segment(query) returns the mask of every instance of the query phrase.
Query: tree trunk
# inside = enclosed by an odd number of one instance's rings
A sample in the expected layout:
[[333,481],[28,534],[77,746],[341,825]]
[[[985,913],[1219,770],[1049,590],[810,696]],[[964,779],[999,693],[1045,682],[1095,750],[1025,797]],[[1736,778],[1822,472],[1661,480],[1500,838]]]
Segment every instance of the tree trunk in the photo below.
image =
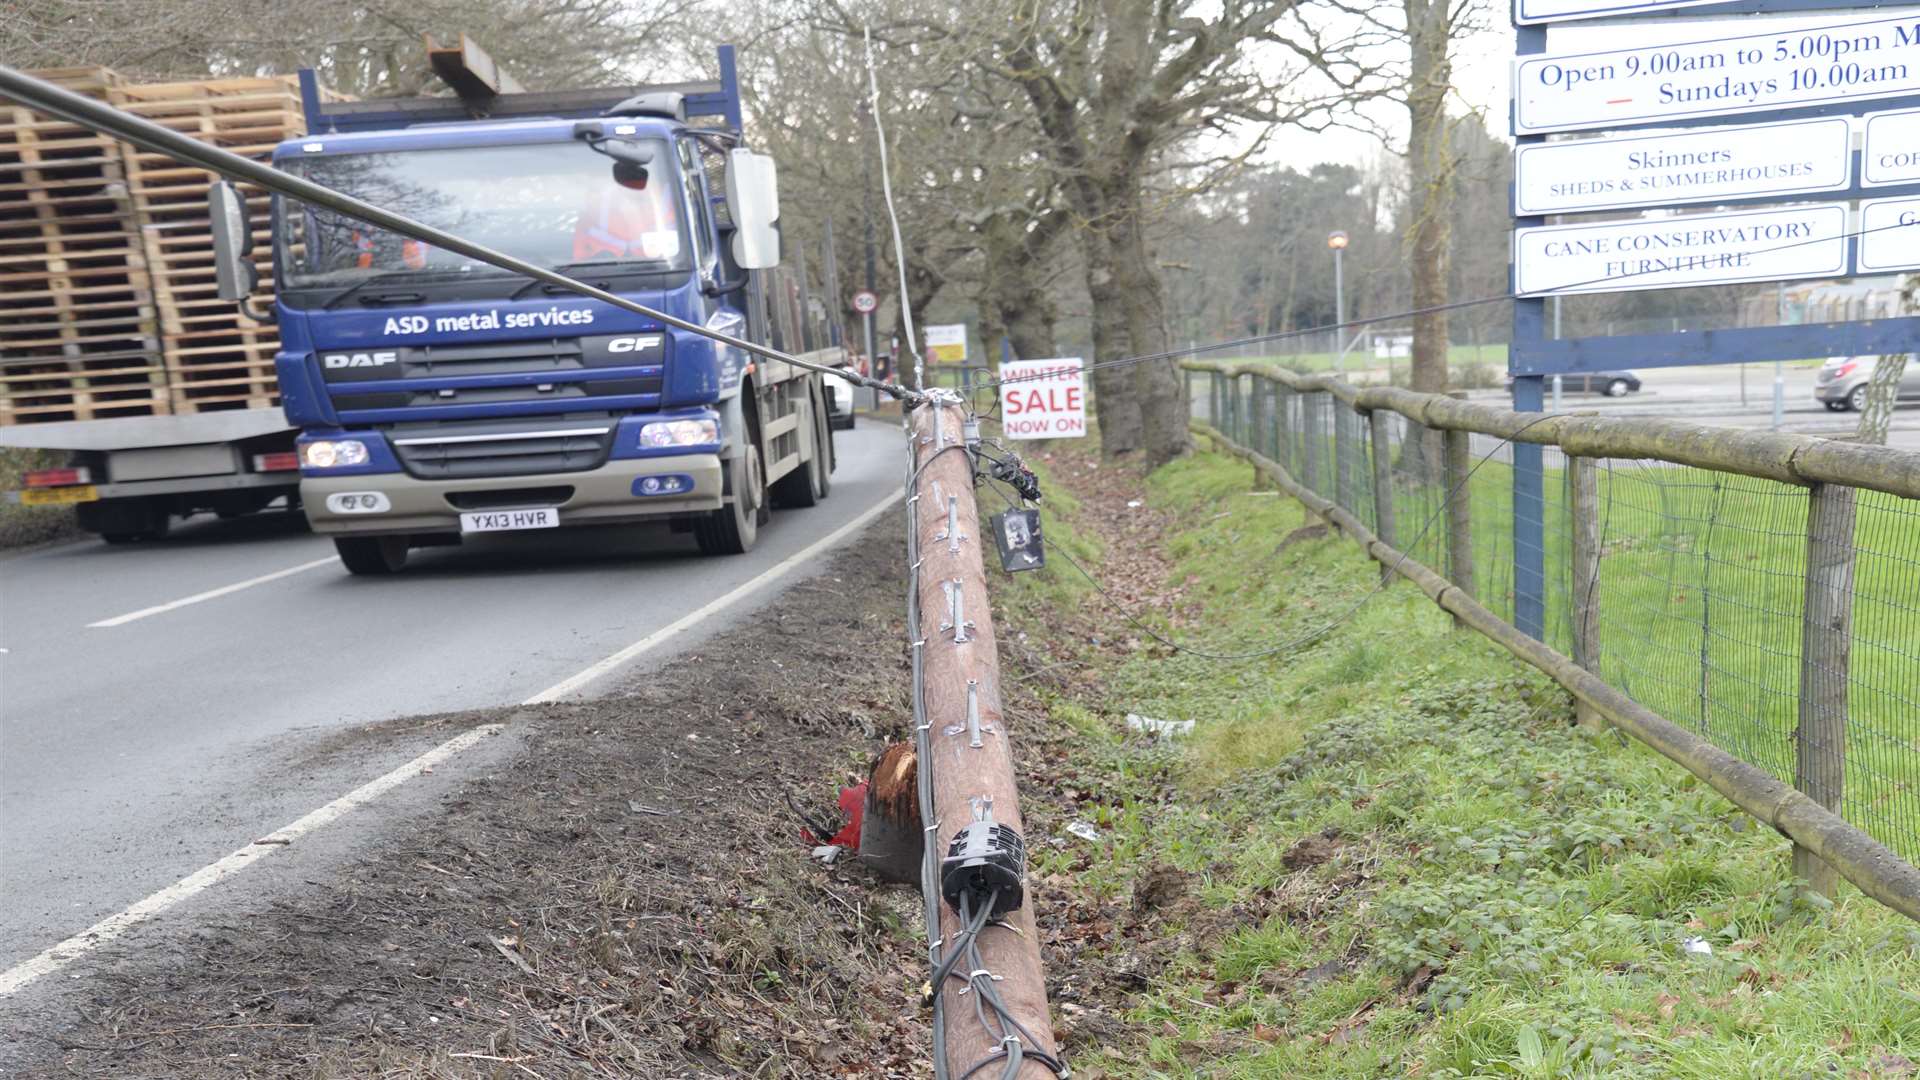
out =
[[1006,324],[1006,332],[1016,359],[1048,359],[1058,356],[1054,313],[1051,307],[1043,298],[1036,297],[1031,301],[1011,309],[1002,308],[1000,313]]
[[[1448,313],[1429,310],[1446,304],[1449,296],[1447,251],[1455,181],[1445,109],[1451,78],[1447,0],[1404,0],[1410,47],[1410,71],[1406,97],[1410,123],[1408,163],[1410,190],[1414,205],[1407,240],[1410,258],[1414,315],[1410,386],[1417,392],[1445,393],[1448,383]],[[1438,480],[1440,459],[1438,433],[1428,433],[1433,437],[1409,442],[1403,454],[1403,468],[1414,475]]]
[[[1168,352],[1170,345],[1166,329],[1164,289],[1145,238],[1137,200],[1131,200],[1109,231],[1115,277],[1121,295],[1131,355],[1143,356]],[[1156,467],[1185,453],[1190,447],[1183,385],[1173,358],[1137,362],[1121,372],[1132,377],[1142,425],[1142,441],[1149,467]]]
[[[1122,358],[1126,353],[1129,338],[1120,289],[1115,279],[1108,238],[1099,231],[1089,229],[1082,233],[1086,268],[1086,283],[1091,303],[1090,320],[1094,363]],[[1137,451],[1144,446],[1141,406],[1134,392],[1132,372],[1124,367],[1095,368],[1092,373],[1092,399],[1100,432],[1102,453],[1109,457]]]
[[[1856,441],[1885,446],[1900,385],[1910,354],[1901,353],[1879,356],[1869,381],[1865,404],[1858,425]],[[1920,293],[1920,274],[1908,276],[1901,289],[1900,311],[1903,315],[1912,313],[1917,293]]]

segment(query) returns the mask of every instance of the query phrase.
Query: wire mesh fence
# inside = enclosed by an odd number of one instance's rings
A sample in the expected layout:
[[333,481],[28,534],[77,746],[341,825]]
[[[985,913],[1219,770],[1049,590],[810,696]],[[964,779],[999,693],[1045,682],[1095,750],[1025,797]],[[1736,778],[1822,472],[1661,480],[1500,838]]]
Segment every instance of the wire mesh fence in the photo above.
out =
[[1920,859],[1920,502],[1899,493],[1830,483],[1801,484],[1650,458],[1575,456],[1556,444],[1517,449],[1539,455],[1537,487],[1518,481],[1515,442],[1490,434],[1430,427],[1401,412],[1357,407],[1358,391],[1318,389],[1329,381],[1256,375],[1193,363],[1193,413],[1238,445],[1270,459],[1300,486],[1342,508],[1410,560],[1435,571],[1512,627],[1525,625],[1523,602],[1542,608],[1537,638],[1654,713],[1806,793],[1911,864]]

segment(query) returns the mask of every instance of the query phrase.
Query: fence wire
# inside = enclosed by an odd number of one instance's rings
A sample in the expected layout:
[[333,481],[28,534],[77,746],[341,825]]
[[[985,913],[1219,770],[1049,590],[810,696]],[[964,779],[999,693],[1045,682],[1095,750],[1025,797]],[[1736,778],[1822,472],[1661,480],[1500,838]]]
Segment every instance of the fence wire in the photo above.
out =
[[[1853,524],[1835,545],[1847,568],[1840,586],[1844,648],[1840,671],[1827,671],[1808,644],[1807,598],[1811,491],[1805,487],[1658,461],[1607,459],[1574,461],[1557,446],[1540,447],[1544,475],[1541,537],[1515,541],[1515,446],[1488,435],[1451,435],[1468,440],[1470,479],[1448,466],[1448,434],[1396,413],[1386,416],[1384,444],[1376,444],[1368,416],[1325,391],[1299,391],[1269,379],[1208,373],[1192,385],[1192,414],[1277,463],[1306,488],[1337,503],[1414,560],[1448,577],[1503,619],[1517,626],[1516,555],[1535,555],[1542,567],[1543,639],[1558,652],[1578,657],[1581,624],[1590,628],[1588,668],[1641,704],[1789,783],[1825,768],[1844,778],[1843,817],[1911,862],[1920,860],[1920,502],[1879,492],[1849,490]],[[1576,580],[1576,468],[1592,470],[1592,599]],[[1844,740],[1823,738],[1818,715],[1824,708],[1844,722]],[[1390,498],[1376,499],[1376,456],[1385,455]],[[1449,513],[1449,495],[1465,500],[1465,517]],[[1383,529],[1383,501],[1392,517]]]

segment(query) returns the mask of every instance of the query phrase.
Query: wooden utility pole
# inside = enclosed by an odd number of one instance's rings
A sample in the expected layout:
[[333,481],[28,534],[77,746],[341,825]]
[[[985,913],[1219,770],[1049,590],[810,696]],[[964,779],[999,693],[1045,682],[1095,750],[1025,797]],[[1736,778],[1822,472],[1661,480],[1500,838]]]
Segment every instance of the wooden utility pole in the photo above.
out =
[[[970,456],[963,450],[963,408],[956,400],[914,409],[912,445],[917,474],[913,520],[920,558],[915,578],[921,625],[909,629],[921,644],[925,711],[931,753],[919,766],[932,769],[936,853],[943,858],[957,833],[975,819],[976,810],[990,800],[992,819],[1026,837],[1018,803],[1010,735],[1002,709],[996,638],[987,600],[982,525],[976,507]],[[978,938],[981,960],[1009,1011],[1041,1045],[1025,1049],[1056,1055],[1031,899],[1003,919],[1007,926],[989,925]],[[960,979],[950,978],[937,990],[943,997],[948,1065],[954,1078],[989,1058],[1004,1057],[1006,1047],[977,1020],[973,994]],[[942,901],[939,928],[929,928],[944,943],[953,943],[963,930],[958,913]],[[1037,1080],[1054,1074],[1030,1058],[1018,1076]],[[999,1077],[998,1065],[984,1074]]]

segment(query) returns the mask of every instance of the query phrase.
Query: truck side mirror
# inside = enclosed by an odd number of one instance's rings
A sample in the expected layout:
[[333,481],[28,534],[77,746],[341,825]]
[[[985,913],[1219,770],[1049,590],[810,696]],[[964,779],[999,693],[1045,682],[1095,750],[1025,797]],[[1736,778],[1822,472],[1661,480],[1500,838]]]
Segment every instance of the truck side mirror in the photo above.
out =
[[223,301],[243,301],[252,293],[258,282],[258,274],[249,257],[252,247],[252,230],[244,199],[230,182],[222,180],[213,184],[209,191],[208,202],[216,272],[217,294]]
[[735,262],[743,269],[755,270],[772,268],[780,263],[780,240],[776,225],[779,213],[776,169],[772,158],[736,147],[728,153],[725,184],[727,205],[734,227],[731,243]]

